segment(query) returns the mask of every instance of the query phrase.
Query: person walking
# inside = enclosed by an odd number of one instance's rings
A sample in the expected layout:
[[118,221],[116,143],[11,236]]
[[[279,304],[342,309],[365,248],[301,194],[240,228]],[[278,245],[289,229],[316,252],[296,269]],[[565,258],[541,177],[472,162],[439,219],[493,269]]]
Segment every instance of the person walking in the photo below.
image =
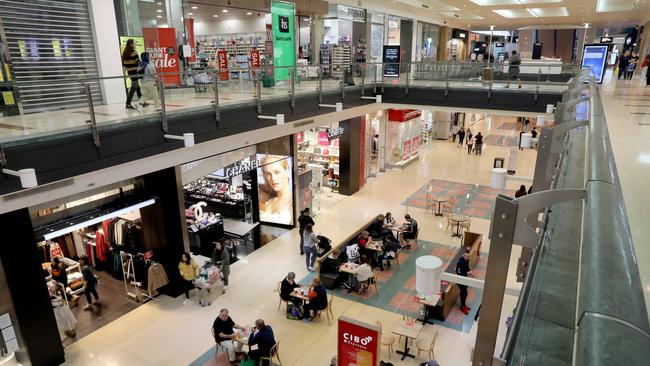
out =
[[473,146],[473,135],[471,129],[468,128],[466,134],[466,142],[468,155],[471,155],[472,150]]
[[183,302],[184,305],[190,302],[190,298],[189,291],[194,288],[193,280],[198,276],[199,272],[199,267],[188,252],[184,252],[181,257],[181,260],[178,266],[181,277],[183,281],[185,294],[185,299]]
[[152,62],[150,62],[150,56],[148,52],[143,52],[141,55],[141,62],[138,67],[138,74],[143,75],[140,83],[141,85],[142,95],[140,98],[139,106],[145,107],[149,105],[148,101],[153,99],[156,110],[160,109],[160,104],[158,90],[156,84],[156,69]]
[[464,128],[462,127],[461,127],[458,132],[458,143],[461,148],[463,145],[466,133]]
[[313,266],[317,257],[317,248],[318,240],[316,235],[313,231],[313,224],[308,224],[305,228],[303,235],[303,250],[306,255],[306,265],[308,271],[313,272],[314,270]]
[[620,56],[618,64],[618,80],[620,80],[622,75],[623,76],[624,76],[626,72],[629,65],[629,63],[630,51],[626,51]]
[[304,255],[304,251],[303,247],[304,243],[303,236],[305,228],[308,224],[315,225],[314,219],[310,216],[310,209],[311,208],[307,207],[300,212],[298,219],[299,224],[300,244],[300,255]]
[[629,63],[627,69],[625,77],[626,80],[632,80],[635,71],[639,60],[638,54],[633,52],[630,57],[629,59]]
[[518,88],[521,88],[521,80],[519,77],[521,61],[521,57],[519,55],[516,50],[512,50],[512,55],[509,60],[508,74],[508,78],[507,85],[504,87],[509,89],[511,80],[517,80]]
[[[89,265],[88,258],[87,256],[82,256],[79,261],[83,278],[84,286],[84,293],[87,301],[87,305],[83,307],[83,310],[90,310],[92,307],[92,305],[99,305],[99,297],[96,288],[98,281],[92,269]],[[93,304],[91,294],[95,297],[95,301]]]
[[481,133],[482,132],[478,132],[475,138],[475,151],[477,155],[481,155],[482,154],[483,136]]
[[459,130],[459,128],[456,123],[453,123],[451,130],[452,136],[452,142],[455,143],[457,134]]
[[133,95],[137,93],[138,97],[141,98],[142,94],[139,83],[138,71],[138,67],[141,61],[135,48],[133,39],[128,39],[122,54],[122,65],[130,78],[131,86],[128,92],[126,103],[126,109],[136,109],[132,104]]
[[228,281],[230,270],[230,254],[227,248],[220,241],[215,242],[215,247],[212,258],[213,263],[219,267],[221,272],[224,284],[222,291],[222,293],[225,293],[229,283]]
[[[463,255],[457,262],[455,271],[457,275],[465,277],[472,277],[472,273],[470,268],[469,259],[469,255],[470,249],[466,248]],[[458,285],[460,292],[460,298],[461,304],[460,309],[465,315],[469,314],[471,308],[467,307],[466,304],[467,297],[468,295],[467,286],[459,284]]]

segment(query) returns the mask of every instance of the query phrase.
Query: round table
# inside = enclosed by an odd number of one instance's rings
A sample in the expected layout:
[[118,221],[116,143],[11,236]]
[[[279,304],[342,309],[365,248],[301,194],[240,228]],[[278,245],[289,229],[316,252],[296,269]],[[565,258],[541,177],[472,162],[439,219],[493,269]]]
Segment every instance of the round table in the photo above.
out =
[[446,197],[436,197],[432,199],[432,200],[437,203],[437,211],[433,214],[436,216],[443,216],[441,209],[441,204],[445,202],[447,202],[450,200]]
[[452,237],[462,237],[462,235],[460,232],[460,224],[468,221],[468,217],[461,215],[456,214],[452,214],[450,215],[449,216],[449,220],[456,224],[456,232],[452,232]]

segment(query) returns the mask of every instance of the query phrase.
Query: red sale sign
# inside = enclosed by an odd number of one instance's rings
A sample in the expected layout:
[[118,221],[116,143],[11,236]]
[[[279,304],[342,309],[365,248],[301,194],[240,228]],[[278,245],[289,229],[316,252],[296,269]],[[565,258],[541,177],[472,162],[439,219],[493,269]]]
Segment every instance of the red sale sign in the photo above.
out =
[[250,63],[251,67],[255,69],[261,67],[261,63],[260,54],[259,50],[253,48],[250,52]]
[[411,155],[416,155],[418,151],[419,145],[420,136],[415,136],[411,141]]
[[217,63],[219,71],[220,79],[221,80],[229,80],[228,65],[228,54],[226,50],[220,49],[218,50],[217,51]]
[[338,345],[338,365],[375,366],[379,364],[380,337],[379,328],[375,326],[363,323],[349,318],[341,317],[338,321],[338,336],[337,341]]
[[411,140],[407,140],[409,141],[405,141],[403,145],[403,154],[402,158],[403,160],[406,159],[411,156]]
[[330,145],[330,143],[327,132],[321,131],[318,136],[318,141],[319,145]]
[[177,50],[175,28],[142,28],[142,32],[145,40],[145,49],[149,54],[151,60],[156,68],[157,72],[162,74],[162,79],[165,85],[180,85],[181,80],[179,72],[179,62]]

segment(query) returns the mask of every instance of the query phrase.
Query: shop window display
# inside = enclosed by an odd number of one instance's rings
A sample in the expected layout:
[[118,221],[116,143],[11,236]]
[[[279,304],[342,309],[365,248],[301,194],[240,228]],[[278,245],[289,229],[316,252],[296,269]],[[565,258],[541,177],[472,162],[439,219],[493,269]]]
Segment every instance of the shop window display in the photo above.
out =
[[387,158],[389,165],[396,167],[402,167],[414,160],[418,158],[421,135],[421,130],[420,121],[421,111],[417,110],[389,110],[388,145],[389,156]]

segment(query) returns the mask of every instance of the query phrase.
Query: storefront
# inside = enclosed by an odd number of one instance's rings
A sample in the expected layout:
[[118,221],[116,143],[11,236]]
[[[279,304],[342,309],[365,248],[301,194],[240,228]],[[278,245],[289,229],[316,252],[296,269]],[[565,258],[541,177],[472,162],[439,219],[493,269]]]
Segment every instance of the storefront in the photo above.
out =
[[401,55],[400,60],[405,63],[411,62],[412,58],[413,25],[413,20],[391,15],[387,15],[387,34],[386,45],[400,45],[401,47],[400,51]]
[[419,149],[421,137],[421,127],[420,118],[422,113],[420,110],[408,109],[389,109],[388,114],[387,141],[387,150],[389,153],[386,164],[391,167],[401,168],[418,159],[419,157]]
[[[185,214],[191,252],[211,257],[215,241],[223,241],[231,254],[231,262],[239,260],[270,241],[264,228],[271,227],[286,229],[294,227],[294,194],[293,163],[290,138],[285,137],[217,156],[182,165]],[[209,172],[203,176],[200,172]]]
[[[329,12],[324,19],[324,33],[322,43],[320,46],[320,61],[321,65],[329,65],[322,68],[325,75],[335,78],[341,78],[345,71],[345,67],[339,66],[354,63],[366,63],[368,56],[367,43],[368,35],[366,10],[342,5],[336,5],[330,4],[329,8]],[[358,75],[362,70],[355,70]]]
[[388,115],[387,111],[379,111],[374,113],[365,115],[365,120],[364,169],[364,175],[366,180],[371,177],[376,177],[379,172],[385,171],[386,157],[386,134],[388,122]]
[[417,23],[417,33],[416,44],[417,50],[416,57],[416,61],[433,61],[437,59],[437,49],[439,34],[439,26],[419,21]]
[[452,36],[447,45],[451,61],[457,61],[464,60],[468,59],[469,55],[468,46],[469,32],[464,30],[454,28],[452,31]]
[[[8,351],[17,351],[18,361],[24,364],[43,365],[63,363],[64,348],[161,294],[176,296],[181,293],[178,265],[184,246],[183,223],[179,220],[181,211],[176,182],[176,170],[171,168],[33,207],[3,214],[0,226],[4,232],[12,232],[14,245],[4,245],[0,252],[0,263],[5,272],[0,274],[0,281],[5,281],[0,288],[2,325],[10,318],[16,340],[5,339],[4,345]],[[97,280],[98,301],[95,295],[89,303],[84,296],[84,280],[81,259],[85,257]],[[11,295],[7,304],[6,289]]]

